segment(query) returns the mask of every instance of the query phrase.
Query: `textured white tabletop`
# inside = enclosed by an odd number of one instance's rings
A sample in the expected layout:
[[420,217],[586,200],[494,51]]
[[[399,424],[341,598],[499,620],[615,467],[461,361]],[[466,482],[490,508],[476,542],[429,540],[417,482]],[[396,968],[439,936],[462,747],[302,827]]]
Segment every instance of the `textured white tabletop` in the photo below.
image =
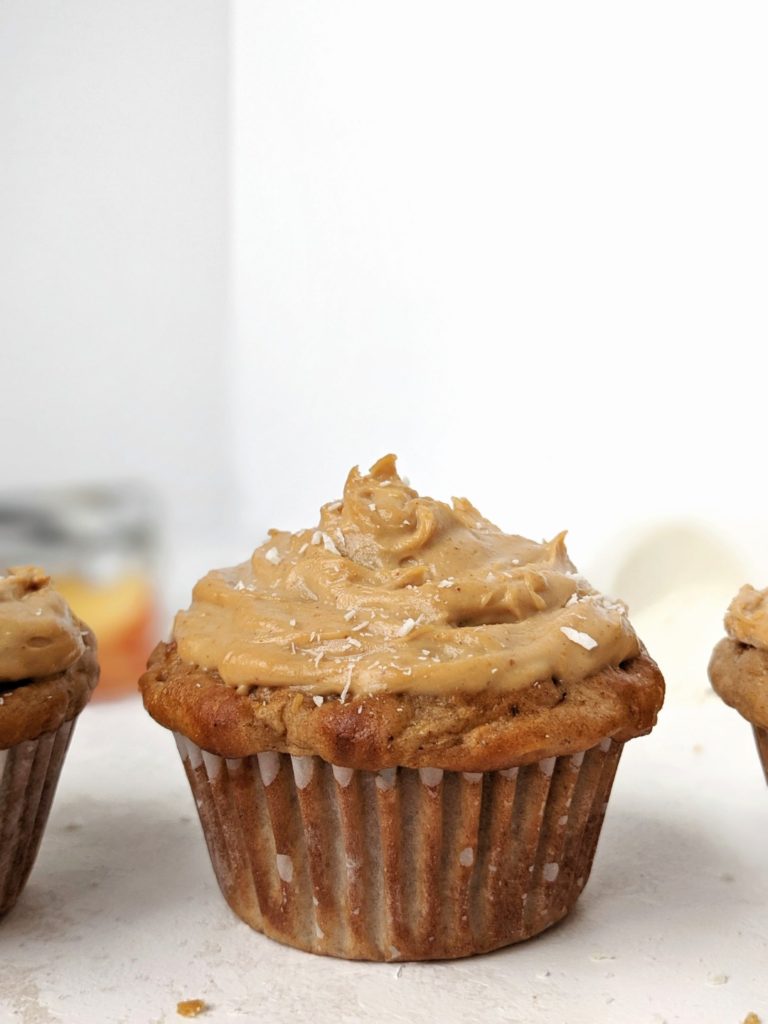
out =
[[451,963],[388,965],[334,961],[286,949],[251,931],[230,912],[219,895],[172,737],[146,717],[137,700],[89,707],[78,725],[38,862],[18,907],[0,924],[0,1020],[29,1024],[181,1021],[175,1006],[180,999],[202,998],[211,1008],[199,1019],[211,1024],[244,1021],[356,1024],[360,1021],[557,1024],[661,1024],[740,1024],[751,1010],[768,1022],[768,796],[747,724],[713,698],[667,706],[656,732],[625,747],[591,880],[572,917],[536,940],[490,955]]

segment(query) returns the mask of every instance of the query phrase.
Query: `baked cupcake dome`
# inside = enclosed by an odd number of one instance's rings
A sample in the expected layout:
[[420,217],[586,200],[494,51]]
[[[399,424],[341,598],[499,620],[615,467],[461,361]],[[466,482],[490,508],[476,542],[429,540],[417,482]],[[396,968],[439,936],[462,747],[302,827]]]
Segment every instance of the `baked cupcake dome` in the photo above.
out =
[[768,589],[759,591],[749,585],[744,585],[731,603],[725,617],[726,636],[715,646],[709,665],[709,675],[713,688],[725,703],[736,709],[752,725],[759,754],[768,783]]
[[320,953],[367,959],[424,959],[454,957],[489,950],[535,934],[567,914],[587,880],[622,743],[651,729],[663,698],[663,679],[628,624],[623,606],[597,595],[568,560],[562,536],[545,545],[503,534],[464,500],[450,506],[419,496],[397,476],[393,457],[385,457],[366,476],[352,470],[341,501],[323,506],[319,528],[290,534],[275,531],[247,564],[211,573],[196,586],[191,610],[177,615],[173,643],[158,646],[140,683],[148,711],[176,734],[222,891],[238,915],[278,940]]
[[93,633],[73,616],[42,570],[32,567],[19,567],[0,579],[0,916],[14,906],[34,864],[76,718],[90,698],[99,676]]

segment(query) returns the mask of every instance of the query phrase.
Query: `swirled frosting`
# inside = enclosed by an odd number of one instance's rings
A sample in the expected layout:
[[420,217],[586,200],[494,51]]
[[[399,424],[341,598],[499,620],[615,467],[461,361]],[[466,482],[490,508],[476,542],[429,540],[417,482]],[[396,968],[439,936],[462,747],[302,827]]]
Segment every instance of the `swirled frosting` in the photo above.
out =
[[741,643],[768,650],[768,589],[757,590],[750,585],[743,585],[730,604],[725,617],[726,631],[731,638]]
[[51,586],[49,577],[38,567],[25,566],[10,569],[7,575],[0,577],[0,682],[14,682],[51,675],[65,670],[79,658],[85,648],[80,626],[74,619],[67,603]]
[[464,499],[453,499],[451,505],[420,495],[397,475],[395,457],[388,454],[364,476],[355,467],[348,476],[342,499],[322,506],[319,527],[292,533],[274,530],[247,563],[208,573],[194,588],[192,607],[177,614],[173,632],[184,661],[218,672],[224,682],[236,687],[295,687],[316,694],[369,694],[384,690],[429,694],[517,689],[544,679],[577,680],[639,654],[639,644],[622,604],[602,598],[575,570],[567,555],[562,533],[546,544],[503,533]]

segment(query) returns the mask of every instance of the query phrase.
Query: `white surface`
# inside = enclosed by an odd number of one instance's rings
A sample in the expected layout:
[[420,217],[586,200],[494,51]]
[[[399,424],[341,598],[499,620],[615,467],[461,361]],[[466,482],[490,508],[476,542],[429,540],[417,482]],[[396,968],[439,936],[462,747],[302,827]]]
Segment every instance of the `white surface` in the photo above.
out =
[[137,1024],[180,1021],[174,1010],[179,999],[203,998],[211,1008],[201,1020],[212,1023],[265,1020],[279,1024],[357,1024],[361,1021],[427,1024],[514,1024],[740,1024],[751,1009],[768,1021],[768,957],[768,797],[747,725],[715,699],[667,709],[656,732],[625,749],[591,880],[572,917],[538,939],[491,955],[445,964],[361,965],[316,957],[282,947],[252,931],[231,914],[218,892],[172,736],[151,722],[135,701],[89,708],[78,725],[40,857],[21,902],[0,926],[0,1021],[27,1024]]
[[345,0],[314,4],[293,0],[233,0],[235,368],[238,467],[248,528],[306,526],[306,511],[338,496],[347,469],[394,449],[416,487],[437,497],[463,493],[503,526],[534,537],[571,529],[581,568],[608,535],[630,523],[704,515],[729,528],[746,512],[764,506],[762,474],[768,318],[763,286],[768,274],[768,133],[758,129],[766,120],[768,7],[759,0],[649,0],[641,5],[589,0],[575,4],[393,0],[386,4]]

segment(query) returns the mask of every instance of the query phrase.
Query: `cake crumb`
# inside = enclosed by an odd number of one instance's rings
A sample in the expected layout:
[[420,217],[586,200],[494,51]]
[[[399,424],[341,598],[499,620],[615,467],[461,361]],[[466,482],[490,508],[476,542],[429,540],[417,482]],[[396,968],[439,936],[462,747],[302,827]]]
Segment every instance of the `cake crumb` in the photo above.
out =
[[190,1018],[196,1017],[205,1012],[208,1008],[207,1004],[202,999],[182,1000],[177,1005],[177,1014],[183,1017]]
[[743,1024],[762,1024],[761,1018],[756,1014],[754,1012],[750,1012],[744,1020]]

